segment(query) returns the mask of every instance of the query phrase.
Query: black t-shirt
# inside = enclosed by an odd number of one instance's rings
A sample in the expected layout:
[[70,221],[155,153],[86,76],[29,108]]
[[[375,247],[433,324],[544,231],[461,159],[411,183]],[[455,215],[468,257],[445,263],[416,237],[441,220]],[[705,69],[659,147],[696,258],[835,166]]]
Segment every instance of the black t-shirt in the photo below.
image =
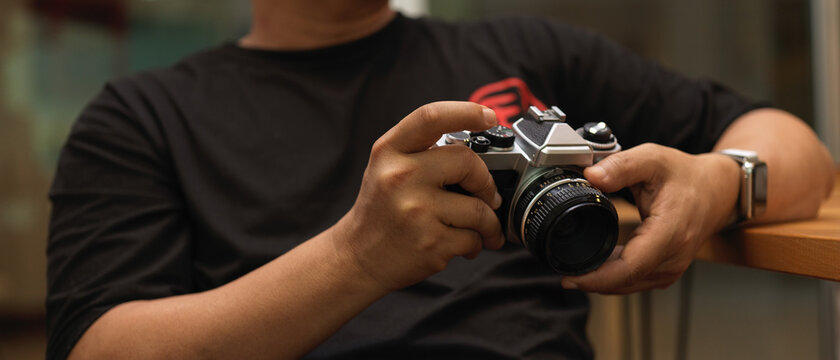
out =
[[[53,205],[49,239],[48,358],[63,358],[90,324],[114,305],[137,299],[151,299],[212,289],[244,275],[334,224],[354,203],[373,141],[415,108],[436,100],[472,100],[494,107],[504,124],[522,114],[529,105],[558,105],[574,127],[589,121],[607,121],[626,149],[642,142],[655,142],[693,153],[709,151],[728,123],[754,106],[716,84],[684,79],[591,33],[538,19],[520,18],[454,24],[399,16],[382,30],[359,41],[323,49],[293,52],[245,50],[230,43],[189,57],[172,67],[139,74],[109,83],[80,115],[63,150],[50,194]],[[509,243],[500,251],[484,251],[476,260],[454,259],[445,271],[377,301],[309,355],[313,358],[588,358],[593,355],[584,333],[588,307],[586,294],[561,289],[559,276],[542,266],[519,245]]]

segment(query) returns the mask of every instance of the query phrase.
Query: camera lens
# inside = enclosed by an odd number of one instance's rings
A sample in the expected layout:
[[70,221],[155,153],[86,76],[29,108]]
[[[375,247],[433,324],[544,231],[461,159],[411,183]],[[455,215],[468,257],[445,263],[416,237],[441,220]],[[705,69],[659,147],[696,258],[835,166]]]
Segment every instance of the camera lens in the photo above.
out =
[[598,263],[598,255],[603,254],[608,257],[612,249],[608,241],[599,241],[593,239],[608,239],[610,235],[608,225],[611,220],[609,212],[605,207],[585,203],[573,206],[565,211],[562,215],[556,218],[548,227],[545,248],[546,257],[554,268],[567,268],[571,271],[593,261]]
[[514,225],[519,226],[518,231],[524,245],[535,255],[557,272],[565,274],[579,274],[594,270],[608,258],[616,244],[618,231],[617,215],[613,206],[606,196],[590,185],[580,174],[573,171],[564,171],[559,173],[550,172],[527,185],[517,202],[514,214]]

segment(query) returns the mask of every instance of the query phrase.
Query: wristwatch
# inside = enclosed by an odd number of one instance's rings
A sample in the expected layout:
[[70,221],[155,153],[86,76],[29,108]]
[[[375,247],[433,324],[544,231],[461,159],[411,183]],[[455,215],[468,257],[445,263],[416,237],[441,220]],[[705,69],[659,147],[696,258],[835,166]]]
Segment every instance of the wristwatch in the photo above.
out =
[[738,217],[735,222],[739,222],[751,219],[764,213],[766,208],[767,194],[767,167],[766,163],[760,160],[756,152],[747,150],[735,149],[725,149],[718,152],[728,156],[737,162],[741,166],[740,191],[737,208],[738,210]]

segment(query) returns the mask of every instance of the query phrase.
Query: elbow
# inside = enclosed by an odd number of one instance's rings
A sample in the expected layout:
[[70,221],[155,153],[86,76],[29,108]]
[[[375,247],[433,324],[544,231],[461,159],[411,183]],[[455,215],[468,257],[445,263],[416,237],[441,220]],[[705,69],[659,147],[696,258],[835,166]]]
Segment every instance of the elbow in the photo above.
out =
[[810,187],[804,190],[808,193],[800,197],[804,210],[801,214],[801,218],[813,218],[817,217],[821,206],[831,195],[835,185],[835,178],[838,174],[833,161],[827,149],[823,144],[818,142],[818,149],[815,153],[815,161],[811,169],[807,171],[806,176],[810,178],[812,182]]
[[[171,348],[169,343],[156,338],[154,332],[150,330],[150,324],[144,312],[147,301],[131,301],[114,306],[97,319],[82,335],[70,352],[67,358],[69,360],[84,359],[153,359],[184,358]],[[158,346],[148,346],[153,342]]]

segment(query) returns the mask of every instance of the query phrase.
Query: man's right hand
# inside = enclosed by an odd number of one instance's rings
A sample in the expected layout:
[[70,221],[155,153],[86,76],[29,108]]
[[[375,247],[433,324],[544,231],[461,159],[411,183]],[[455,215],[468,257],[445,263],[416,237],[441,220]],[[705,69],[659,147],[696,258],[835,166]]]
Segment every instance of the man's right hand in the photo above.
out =
[[[442,134],[463,130],[484,130],[497,124],[495,114],[491,109],[470,102],[437,102],[420,107],[402,120],[374,143],[358,197],[352,209],[333,228],[332,239],[339,254],[347,257],[383,291],[392,291],[418,282],[444,269],[454,256],[473,258],[484,248],[495,249],[502,248],[504,241],[500,224],[493,210],[500,206],[501,200],[493,180],[483,161],[466,146],[432,147]],[[458,185],[475,196],[468,196],[444,190],[444,185]]]

